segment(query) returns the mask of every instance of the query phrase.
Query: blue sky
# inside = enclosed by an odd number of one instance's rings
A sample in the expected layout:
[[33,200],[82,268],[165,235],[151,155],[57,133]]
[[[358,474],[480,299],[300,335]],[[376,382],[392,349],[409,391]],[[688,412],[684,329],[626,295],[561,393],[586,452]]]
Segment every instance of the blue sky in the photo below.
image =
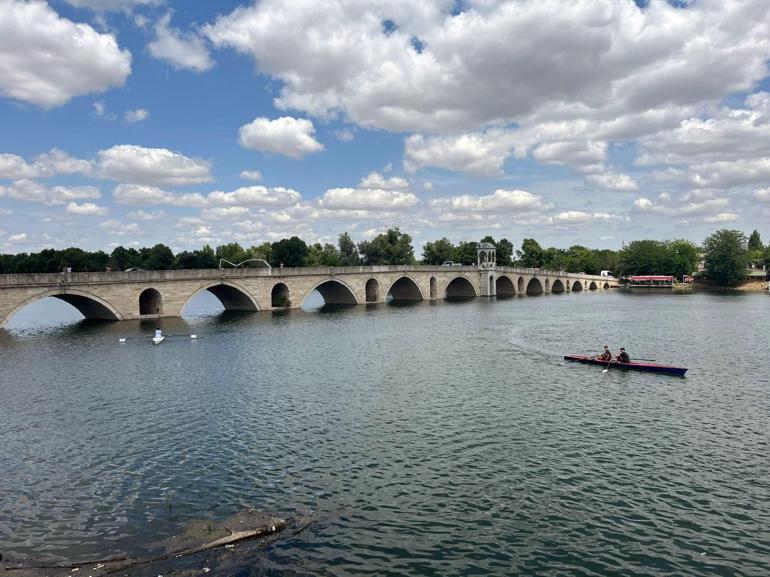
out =
[[770,5],[764,0],[702,0],[682,2],[615,0],[457,1],[280,0],[200,2],[155,0],[0,0],[0,252],[16,252],[75,245],[91,249],[166,243],[176,250],[235,241],[247,246],[296,234],[308,241],[332,241],[344,230],[360,241],[396,224],[414,236],[416,245],[445,236],[454,241],[505,236],[518,245],[525,236],[562,248],[576,243],[611,249],[633,239],[686,237],[698,242],[718,227],[761,230],[770,222],[770,40]]

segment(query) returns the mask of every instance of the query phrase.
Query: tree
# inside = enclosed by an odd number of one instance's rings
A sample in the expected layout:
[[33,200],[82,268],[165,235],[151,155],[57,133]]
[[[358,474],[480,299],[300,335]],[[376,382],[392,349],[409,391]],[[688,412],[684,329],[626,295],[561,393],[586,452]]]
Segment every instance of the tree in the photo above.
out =
[[741,231],[721,229],[708,237],[704,242],[706,275],[717,285],[730,287],[738,285],[746,279],[747,253],[747,239]]
[[671,264],[669,259],[668,250],[664,242],[659,241],[646,239],[631,242],[622,249],[619,254],[618,273],[625,275],[641,275],[666,274]]
[[127,249],[122,246],[117,246],[112,252],[110,256],[110,265],[113,271],[120,271],[135,267],[142,267],[143,265],[141,255],[136,249],[132,248]]
[[454,257],[455,246],[445,237],[436,241],[425,243],[422,256],[422,263],[428,265],[439,265],[446,261],[452,261]]
[[322,266],[341,266],[341,260],[340,255],[336,247],[330,243],[326,243],[322,246],[321,243],[315,243],[309,247],[308,255],[306,261],[307,266],[313,267]]
[[669,268],[666,272],[680,279],[685,275],[691,275],[697,269],[698,259],[699,259],[698,248],[694,243],[684,239],[678,239],[665,242],[668,250],[669,262]]
[[497,242],[496,246],[497,264],[503,266],[510,266],[514,250],[513,244],[508,239],[504,238]]
[[478,258],[476,242],[471,242],[461,241],[455,246],[453,261],[460,263],[463,265],[472,265],[476,263]]
[[376,237],[370,241],[364,241],[358,244],[358,248],[365,265],[393,265],[414,264],[415,260],[412,244],[412,240],[411,236],[405,233],[401,233],[399,228],[395,227]]
[[523,239],[521,250],[517,250],[517,265],[528,268],[541,268],[545,261],[545,252],[535,239]]
[[341,266],[359,266],[361,262],[361,259],[357,249],[356,245],[347,232],[344,232],[338,236],[338,245],[341,263]]
[[172,268],[174,264],[174,254],[168,246],[159,243],[149,249],[143,248],[139,251],[142,257],[143,267],[148,270],[167,270]]
[[748,242],[748,251],[752,252],[755,251],[764,251],[764,248],[759,232],[755,229],[749,237]]
[[248,259],[249,257],[247,253],[240,244],[236,242],[234,242],[221,245],[216,247],[215,252],[215,258],[218,266],[220,259],[226,260],[234,265],[238,264]]
[[282,265],[288,267],[298,267],[305,266],[306,261],[309,250],[305,242],[295,235],[290,238],[281,240],[272,244],[271,251],[271,266],[278,267]]
[[[248,258],[255,259],[261,259],[269,263],[271,260],[272,244],[268,242],[264,242],[259,245],[250,247],[247,252],[248,254]],[[257,262],[254,266],[260,266]]]

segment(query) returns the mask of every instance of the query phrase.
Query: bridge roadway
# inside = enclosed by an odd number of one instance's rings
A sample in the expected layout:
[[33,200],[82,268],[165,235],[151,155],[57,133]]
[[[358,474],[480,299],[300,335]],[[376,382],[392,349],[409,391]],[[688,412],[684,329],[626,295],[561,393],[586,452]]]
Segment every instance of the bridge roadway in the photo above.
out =
[[200,291],[207,290],[218,298],[226,309],[254,311],[301,307],[311,293],[317,289],[327,304],[361,304],[393,301],[412,301],[457,298],[534,295],[587,290],[605,290],[617,284],[613,278],[535,269],[492,266],[375,266],[363,267],[261,268],[30,274],[0,274],[0,329],[21,308],[41,298],[54,297],[73,305],[87,318],[121,320],[180,316],[187,302]]

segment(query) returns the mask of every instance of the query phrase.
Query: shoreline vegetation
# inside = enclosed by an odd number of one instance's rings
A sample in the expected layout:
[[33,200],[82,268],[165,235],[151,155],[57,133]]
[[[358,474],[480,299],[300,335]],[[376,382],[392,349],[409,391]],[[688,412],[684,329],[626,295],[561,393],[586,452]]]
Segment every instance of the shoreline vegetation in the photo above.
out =
[[455,243],[445,238],[423,244],[421,258],[416,258],[411,236],[395,226],[371,239],[355,243],[347,232],[340,233],[337,243],[308,243],[296,236],[246,248],[235,242],[212,247],[208,245],[196,250],[182,250],[175,254],[171,248],[163,244],[140,248],[118,246],[109,254],[103,251],[88,251],[73,247],[61,250],[47,249],[34,253],[0,254],[0,274],[49,273],[67,270],[78,272],[220,268],[224,266],[264,267],[268,264],[273,267],[443,264],[448,263],[470,265],[477,263],[477,242],[491,243],[496,247],[497,265],[599,275],[601,271],[611,271],[617,276],[648,275],[667,275],[680,279],[694,275],[697,282],[719,287],[746,287],[738,290],[757,290],[752,281],[765,281],[761,278],[749,279],[748,272],[770,268],[770,245],[765,246],[756,230],[747,238],[742,231],[721,229],[706,238],[700,247],[687,239],[659,240],[648,239],[632,241],[619,250],[593,249],[580,245],[573,245],[566,249],[553,247],[544,248],[533,238],[524,238],[518,250],[506,237],[497,241],[489,235],[477,241],[462,241]]

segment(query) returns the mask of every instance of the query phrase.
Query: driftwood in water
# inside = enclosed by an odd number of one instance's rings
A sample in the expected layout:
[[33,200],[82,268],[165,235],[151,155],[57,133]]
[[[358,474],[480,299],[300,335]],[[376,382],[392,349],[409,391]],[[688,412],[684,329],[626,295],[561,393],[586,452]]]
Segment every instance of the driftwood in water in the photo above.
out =
[[[118,557],[99,560],[92,560],[75,563],[38,566],[5,567],[5,571],[54,570],[75,569],[83,567],[112,570],[116,568],[122,570],[139,565],[143,565],[174,558],[178,558],[229,545],[242,541],[279,533],[287,527],[287,522],[282,519],[277,519],[268,525],[255,529],[233,532],[229,535],[197,546],[172,551],[158,556],[143,558]],[[306,529],[305,525],[301,530]]]

